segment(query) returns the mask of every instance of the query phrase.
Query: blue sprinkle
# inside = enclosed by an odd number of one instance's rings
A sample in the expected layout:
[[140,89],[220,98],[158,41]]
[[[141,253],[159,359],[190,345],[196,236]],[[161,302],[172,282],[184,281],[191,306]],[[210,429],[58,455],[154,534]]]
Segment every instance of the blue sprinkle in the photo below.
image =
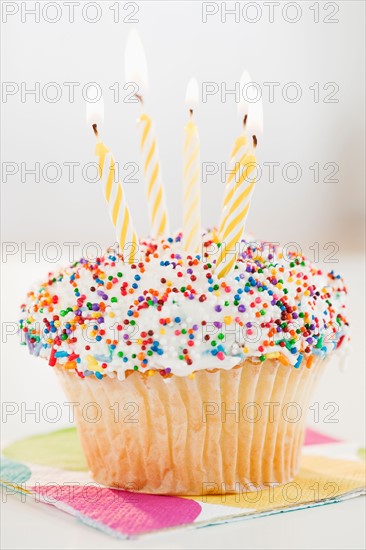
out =
[[59,351],[55,353],[55,357],[57,358],[62,357],[68,357],[69,353],[65,351]]
[[301,364],[303,359],[303,355],[301,354],[300,354],[294,366],[295,368],[299,368]]

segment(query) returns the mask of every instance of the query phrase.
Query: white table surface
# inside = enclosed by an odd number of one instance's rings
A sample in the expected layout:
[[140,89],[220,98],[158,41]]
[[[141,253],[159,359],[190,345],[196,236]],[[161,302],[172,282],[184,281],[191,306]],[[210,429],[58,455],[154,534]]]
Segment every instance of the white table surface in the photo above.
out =
[[[5,549],[87,549],[142,548],[205,548],[306,549],[365,549],[365,498],[359,498],[332,505],[201,529],[169,532],[143,536],[136,540],[117,540],[79,523],[76,519],[50,506],[38,504],[29,500],[23,504],[18,496],[10,496],[1,508],[1,547]],[[335,423],[309,422],[314,428],[338,437],[363,443],[364,435],[364,368],[364,298],[362,291],[364,280],[363,258],[357,256],[341,257],[339,264],[333,267],[345,276],[350,289],[349,304],[349,316],[352,324],[353,342],[346,370],[331,367],[322,379],[314,397],[321,409],[326,403],[335,402],[339,407]],[[65,400],[50,368],[35,358],[29,357],[25,347],[19,346],[17,336],[10,336],[2,347],[2,401],[24,402],[31,408],[37,400],[42,404],[52,401],[61,403]],[[3,325],[18,320],[18,306],[23,300],[30,281],[35,280],[50,269],[49,265],[28,262],[24,265],[14,259],[2,265],[3,284],[2,317]],[[15,415],[2,424],[2,438],[7,441],[63,427],[66,423],[64,419],[55,425],[29,418],[26,423],[21,421],[20,415]]]

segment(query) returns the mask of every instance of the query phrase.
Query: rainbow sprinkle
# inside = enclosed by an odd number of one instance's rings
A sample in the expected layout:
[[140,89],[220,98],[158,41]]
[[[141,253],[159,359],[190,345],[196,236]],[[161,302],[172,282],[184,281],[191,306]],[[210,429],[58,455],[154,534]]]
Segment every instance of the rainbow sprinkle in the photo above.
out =
[[141,241],[142,260],[135,264],[124,263],[123,258],[110,248],[103,257],[92,262],[82,258],[67,269],[54,273],[34,291],[29,292],[26,303],[22,305],[21,329],[31,353],[46,358],[51,366],[59,364],[83,377],[87,376],[124,378],[127,371],[141,371],[149,374],[193,376],[194,371],[204,368],[232,368],[246,357],[262,363],[267,359],[276,359],[285,365],[310,367],[315,355],[325,356],[344,343],[348,325],[344,314],[346,289],[342,278],[332,272],[325,274],[302,256],[283,257],[280,249],[266,250],[265,244],[243,240],[235,268],[224,280],[214,276],[216,257],[212,255],[213,235],[208,232],[204,237],[203,255],[192,256],[182,251],[182,233],[163,241]]

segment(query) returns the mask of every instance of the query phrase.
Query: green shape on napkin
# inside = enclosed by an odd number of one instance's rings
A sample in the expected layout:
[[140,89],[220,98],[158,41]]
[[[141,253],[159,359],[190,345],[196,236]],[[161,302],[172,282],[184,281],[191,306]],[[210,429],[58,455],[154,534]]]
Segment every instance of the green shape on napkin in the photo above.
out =
[[76,428],[72,427],[52,432],[34,436],[20,440],[8,446],[2,451],[5,456],[9,458],[35,464],[44,465],[70,470],[79,471],[87,471],[88,469],[77,434]]
[[357,452],[358,457],[362,460],[365,460],[366,462],[366,448],[359,448]]

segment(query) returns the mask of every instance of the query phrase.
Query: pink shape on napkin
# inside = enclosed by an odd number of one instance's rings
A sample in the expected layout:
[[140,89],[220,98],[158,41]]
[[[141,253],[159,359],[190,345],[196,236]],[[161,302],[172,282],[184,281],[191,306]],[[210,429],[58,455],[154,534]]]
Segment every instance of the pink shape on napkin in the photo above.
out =
[[307,428],[305,434],[304,446],[305,445],[312,445],[319,444],[332,443],[341,442],[341,440],[332,437],[321,433],[316,431],[309,428]]
[[136,535],[155,530],[191,523],[197,518],[201,511],[201,507],[198,502],[180,497],[134,493],[121,490],[103,488],[91,484],[83,486],[37,486],[32,489],[42,496],[47,503],[60,507],[71,508],[81,515],[82,520],[92,524],[96,527],[110,529],[124,535]]

